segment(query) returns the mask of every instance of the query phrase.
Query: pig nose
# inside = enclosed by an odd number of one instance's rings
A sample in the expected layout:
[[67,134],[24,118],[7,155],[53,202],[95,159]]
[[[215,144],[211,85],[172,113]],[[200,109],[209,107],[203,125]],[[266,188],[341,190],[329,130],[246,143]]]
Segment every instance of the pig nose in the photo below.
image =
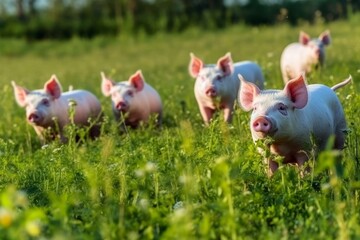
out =
[[40,120],[40,116],[39,115],[35,113],[31,113],[28,117],[29,122],[35,123],[39,121]]
[[320,49],[316,49],[315,52],[316,56],[319,56],[320,54]]
[[259,118],[255,119],[252,125],[253,128],[256,132],[260,132],[267,133],[270,131],[271,127],[271,122],[265,117],[257,117]]
[[205,92],[207,96],[211,97],[215,97],[217,95],[216,90],[214,87],[208,87]]
[[122,101],[119,101],[116,106],[116,109],[120,110],[124,110],[128,107],[127,106],[126,102]]

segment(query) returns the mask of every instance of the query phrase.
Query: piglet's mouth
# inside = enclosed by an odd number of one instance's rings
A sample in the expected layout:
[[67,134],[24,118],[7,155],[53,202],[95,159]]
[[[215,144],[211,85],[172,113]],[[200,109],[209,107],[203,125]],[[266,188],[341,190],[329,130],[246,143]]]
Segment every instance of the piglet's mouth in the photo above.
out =
[[257,132],[255,131],[256,136],[260,139],[262,139],[268,137],[274,138],[274,137],[278,131],[278,130],[279,129],[275,128],[267,132]]
[[117,109],[115,110],[117,113],[117,115],[122,116],[120,117],[127,118],[129,115],[129,110],[127,109],[128,110],[122,109]]
[[124,114],[128,112],[128,110],[126,109],[117,109],[118,112]]

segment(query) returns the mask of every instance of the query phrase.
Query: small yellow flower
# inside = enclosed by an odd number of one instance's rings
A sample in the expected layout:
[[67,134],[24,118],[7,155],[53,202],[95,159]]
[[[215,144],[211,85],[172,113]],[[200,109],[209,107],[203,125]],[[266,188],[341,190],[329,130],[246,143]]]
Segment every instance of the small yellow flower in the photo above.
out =
[[31,221],[26,224],[26,230],[29,235],[33,237],[39,236],[41,232],[40,225],[38,221]]
[[9,227],[11,224],[13,220],[13,216],[11,212],[7,209],[2,207],[0,209],[0,225],[4,227]]

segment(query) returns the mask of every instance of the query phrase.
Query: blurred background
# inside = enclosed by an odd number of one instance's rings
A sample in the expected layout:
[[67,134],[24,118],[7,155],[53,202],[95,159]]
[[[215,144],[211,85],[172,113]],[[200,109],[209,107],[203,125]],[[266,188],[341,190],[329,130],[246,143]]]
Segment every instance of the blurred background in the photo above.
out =
[[309,23],[328,22],[347,17],[351,14],[360,10],[360,0],[0,0],[0,37],[12,37],[25,38],[29,40],[54,39],[67,39],[75,37],[90,38],[101,35],[117,36],[127,34],[135,35],[140,34],[150,35],[161,32],[180,32],[194,26],[210,30],[223,28],[238,23],[244,23],[250,25],[270,25],[284,23],[295,25],[305,22]]

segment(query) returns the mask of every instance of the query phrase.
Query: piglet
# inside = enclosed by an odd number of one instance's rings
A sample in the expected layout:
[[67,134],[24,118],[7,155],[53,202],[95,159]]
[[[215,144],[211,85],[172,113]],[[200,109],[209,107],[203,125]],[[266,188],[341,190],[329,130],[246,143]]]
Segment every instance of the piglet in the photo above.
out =
[[[90,92],[83,90],[74,90],[67,92],[62,92],[62,89],[56,75],[52,75],[50,79],[44,84],[44,89],[34,90],[31,91],[18,85],[13,80],[12,83],[16,101],[20,107],[25,107],[27,122],[33,126],[42,143],[45,144],[49,139],[54,140],[57,135],[62,143],[67,141],[66,137],[64,135],[64,127],[69,124],[73,123],[78,126],[90,126],[89,133],[92,138],[98,137],[100,133],[100,128],[99,124],[94,124],[100,119],[102,110],[99,100]],[[74,115],[72,120],[69,114],[70,104],[74,104]]]
[[142,122],[144,123],[148,122],[149,118],[153,114],[157,115],[157,126],[161,125],[162,119],[162,102],[158,93],[155,89],[145,82],[142,72],[139,70],[129,78],[128,81],[116,82],[107,78],[103,72],[101,72],[102,82],[101,88],[102,92],[106,97],[111,96],[113,113],[118,122],[123,114],[125,125],[135,128]]
[[280,63],[283,79],[285,83],[290,80],[298,76],[303,72],[310,73],[313,67],[323,66],[325,59],[325,46],[329,45],[331,40],[330,33],[328,30],[320,34],[318,38],[311,39],[309,35],[302,31],[300,33],[299,42],[289,44],[283,51],[281,57]]
[[256,63],[249,61],[245,61],[233,63],[230,52],[218,59],[217,64],[211,64],[205,65],[202,60],[191,53],[190,55],[189,72],[192,77],[196,79],[194,89],[196,99],[203,119],[206,125],[208,125],[216,110],[224,110],[224,120],[229,123],[231,122],[235,100],[236,100],[239,89],[240,83],[237,77],[238,73],[242,75],[249,81],[256,84],[262,90],[264,86],[264,78],[260,67]]
[[[268,145],[270,152],[276,155],[283,157],[283,163],[292,163],[301,166],[308,160],[310,153],[313,148],[311,137],[313,136],[316,145],[315,154],[325,148],[330,136],[335,136],[333,149],[343,149],[347,127],[342,106],[337,96],[334,91],[350,82],[351,77],[331,88],[320,84],[305,85],[305,76],[301,75],[287,82],[283,90],[267,90],[261,91],[257,86],[252,83],[245,81],[243,77],[239,76],[242,84],[239,95],[239,100],[240,104],[245,111],[253,110],[251,115],[250,126],[252,137],[254,142],[268,137],[271,141]],[[271,159],[265,159],[268,163],[270,176],[278,167],[278,163]]]

